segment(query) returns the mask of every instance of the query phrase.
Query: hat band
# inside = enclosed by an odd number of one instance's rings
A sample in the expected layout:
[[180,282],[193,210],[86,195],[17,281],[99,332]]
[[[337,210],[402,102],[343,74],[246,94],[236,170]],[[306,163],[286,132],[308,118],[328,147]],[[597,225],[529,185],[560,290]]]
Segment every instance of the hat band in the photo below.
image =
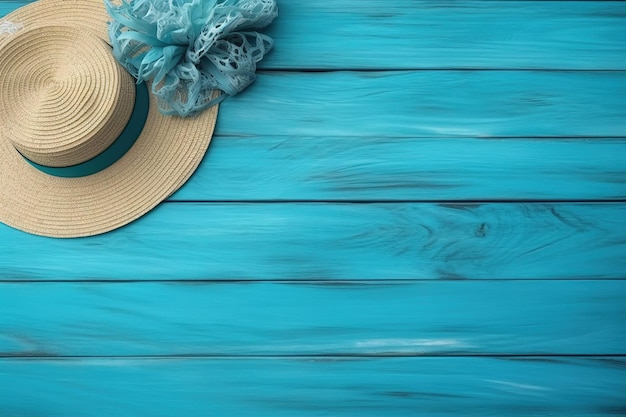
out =
[[106,149],[96,156],[82,163],[66,167],[51,167],[38,164],[32,161],[23,155],[24,159],[37,169],[47,174],[58,177],[69,178],[73,178],[82,177],[94,174],[103,170],[112,165],[128,152],[140,135],[146,122],[149,111],[149,93],[145,82],[136,85],[136,96],[134,108],[130,118],[124,129],[118,138]]

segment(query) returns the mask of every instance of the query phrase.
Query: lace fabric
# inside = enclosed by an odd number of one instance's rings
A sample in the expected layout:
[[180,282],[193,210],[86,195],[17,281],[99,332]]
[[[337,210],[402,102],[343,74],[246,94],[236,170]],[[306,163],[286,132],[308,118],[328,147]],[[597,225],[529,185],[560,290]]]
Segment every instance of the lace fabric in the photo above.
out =
[[0,35],[12,35],[14,34],[19,30],[23,28],[23,25],[20,23],[15,23],[8,21],[3,21],[5,22],[0,22]]
[[[105,0],[106,7],[113,20],[108,28],[115,58],[140,82],[149,81],[161,112],[168,115],[192,116],[230,96],[240,93],[255,80],[256,65],[274,45],[271,38],[255,31],[269,25],[278,14],[276,0],[124,0],[116,5],[110,0]],[[225,93],[218,97],[214,98],[215,89]]]

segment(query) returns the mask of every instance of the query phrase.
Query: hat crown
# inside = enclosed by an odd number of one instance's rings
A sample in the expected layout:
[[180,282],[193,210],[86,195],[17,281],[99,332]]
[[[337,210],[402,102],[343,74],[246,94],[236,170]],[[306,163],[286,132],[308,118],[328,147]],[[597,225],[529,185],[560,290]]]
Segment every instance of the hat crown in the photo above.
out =
[[5,127],[2,133],[23,156],[38,164],[53,167],[64,167],[80,164],[100,154],[116,140],[130,119],[135,101],[135,87],[132,77],[120,67],[112,55],[110,47],[99,38],[85,31],[63,26],[47,26],[16,32],[0,51],[0,120]]

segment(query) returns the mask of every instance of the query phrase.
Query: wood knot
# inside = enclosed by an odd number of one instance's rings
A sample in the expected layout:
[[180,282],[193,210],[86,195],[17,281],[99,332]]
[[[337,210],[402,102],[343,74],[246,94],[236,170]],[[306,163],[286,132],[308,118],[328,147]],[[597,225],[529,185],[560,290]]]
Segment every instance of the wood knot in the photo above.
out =
[[482,238],[486,236],[488,231],[489,227],[487,223],[483,223],[476,229],[475,234],[475,236]]

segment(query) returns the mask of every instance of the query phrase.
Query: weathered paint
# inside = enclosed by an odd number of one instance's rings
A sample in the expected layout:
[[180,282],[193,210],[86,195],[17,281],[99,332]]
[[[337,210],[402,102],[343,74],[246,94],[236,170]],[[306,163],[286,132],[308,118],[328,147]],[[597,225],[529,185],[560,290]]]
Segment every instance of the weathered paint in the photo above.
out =
[[318,203],[166,203],[136,222],[114,233],[87,239],[60,240],[31,236],[0,224],[0,241],[9,242],[0,254],[0,272],[6,280],[129,279],[248,279],[316,279],[512,279],[623,278],[626,270],[626,205],[620,203],[550,204],[545,203],[437,204],[411,203],[372,203],[336,204]]
[[132,358],[0,359],[0,414],[8,416],[61,416],[79,414],[86,417],[118,417],[191,415],[256,417],[293,416],[440,416],[499,417],[504,415],[517,417],[542,416],[594,417],[624,415],[624,394],[626,390],[626,365],[623,358],[599,358],[541,357],[482,358],[377,358],[313,357],[285,358],[166,358],[162,359]]
[[395,71],[373,72],[316,72],[310,73],[281,71],[260,74],[254,87],[222,104],[216,131],[218,136],[278,136],[331,137],[335,138],[361,136],[393,139],[397,137],[504,137],[527,138],[566,137],[585,138],[626,136],[626,71]]
[[[105,236],[67,241],[38,238],[0,225],[0,410],[0,416],[69,415],[116,417],[144,415],[297,416],[329,415],[608,416],[626,414],[625,341],[626,217],[626,3],[609,1],[386,1],[338,0],[281,0],[281,16],[269,31],[277,42],[253,87],[222,105],[215,140],[196,177],[167,203],[136,223]],[[27,1],[0,1],[1,15]]]
[[440,201],[471,200],[479,201],[524,200],[566,201],[571,200],[626,200],[626,140],[598,138],[572,139],[507,139],[445,138],[336,137],[269,136],[237,137],[219,136],[213,139],[208,157],[191,179],[170,201]]
[[626,282],[622,280],[572,281],[517,280],[513,281],[371,281],[252,283],[207,282],[121,283],[0,283],[0,356],[107,356],[112,354],[124,356],[147,355],[379,355],[536,355],[583,354],[610,355],[621,354],[626,343],[626,302]]
[[382,4],[373,0],[342,0],[328,1],[289,0],[281,2],[281,17],[268,32],[278,40],[275,53],[263,64],[263,68],[314,69],[435,69],[439,68],[530,69],[626,69],[626,4],[618,1],[493,1],[387,0]]

